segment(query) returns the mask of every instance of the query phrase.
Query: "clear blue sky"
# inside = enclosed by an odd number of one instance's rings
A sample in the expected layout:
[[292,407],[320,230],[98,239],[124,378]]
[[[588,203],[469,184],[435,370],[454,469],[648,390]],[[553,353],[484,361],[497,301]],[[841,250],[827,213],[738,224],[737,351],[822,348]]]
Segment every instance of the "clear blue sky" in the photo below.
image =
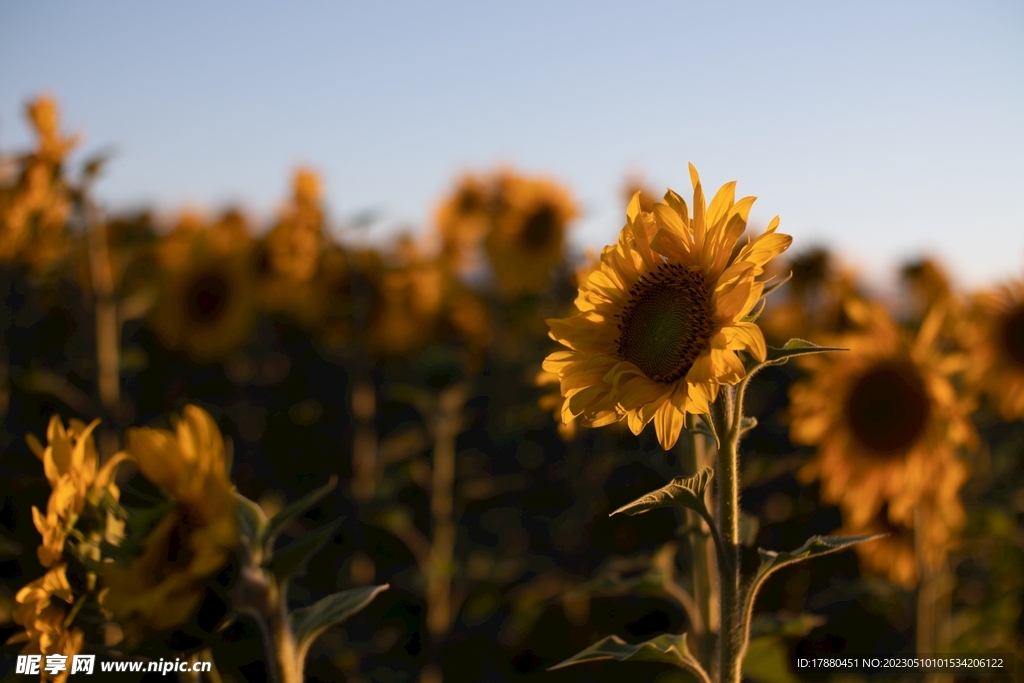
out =
[[740,194],[758,195],[754,218],[762,222],[777,213],[798,248],[825,241],[880,274],[897,260],[926,252],[943,257],[963,284],[978,284],[1024,271],[1024,5],[1020,2],[836,2],[664,3],[531,2],[401,3],[383,2],[37,2],[7,0],[0,5],[0,146],[9,151],[27,140],[21,104],[40,90],[55,93],[64,105],[68,127],[88,133],[87,150],[115,144],[120,154],[98,189],[109,206],[148,203],[168,209],[186,202],[215,207],[234,200],[266,213],[284,196],[291,167],[306,162],[324,173],[332,212],[342,218],[370,208],[383,211],[388,223],[425,227],[436,201],[460,170],[510,162],[525,171],[555,174],[573,189],[586,211],[575,242],[600,246],[614,238],[623,220],[620,191],[627,170],[642,168],[653,186],[688,189],[687,161],[693,161],[709,186],[737,178]]

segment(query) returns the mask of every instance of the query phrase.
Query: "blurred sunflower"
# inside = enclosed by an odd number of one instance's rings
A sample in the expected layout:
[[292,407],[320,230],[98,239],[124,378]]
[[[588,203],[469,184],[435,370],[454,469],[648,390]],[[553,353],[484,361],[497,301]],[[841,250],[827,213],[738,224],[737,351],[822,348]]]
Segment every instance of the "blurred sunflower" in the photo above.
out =
[[987,395],[992,401],[1000,415],[1008,421],[1024,418],[1024,280],[1014,280],[974,296],[959,331],[964,348],[971,351],[971,363],[966,374],[971,386]]
[[[7,644],[26,643],[21,652],[27,655],[41,655],[58,654],[70,657],[81,652],[84,640],[84,633],[80,629],[64,624],[70,615],[74,596],[66,574],[67,564],[59,564],[51,568],[45,575],[21,588],[15,596],[16,606],[13,611],[13,620],[26,629],[8,639]],[[63,683],[69,674],[68,669],[54,676],[41,670],[41,680]]]
[[176,507],[166,515],[144,540],[142,553],[125,564],[104,564],[104,583],[109,588],[103,606],[127,622],[126,634],[130,640],[137,641],[149,634],[170,629],[187,621],[201,603],[205,591],[204,582],[226,564],[239,541],[236,517],[236,503],[226,468],[224,441],[213,418],[201,408],[190,405],[185,407],[173,431],[148,428],[134,428],[127,431],[127,450],[142,475],[176,503]]
[[550,180],[523,177],[507,172],[498,177],[493,220],[485,240],[485,247],[499,287],[504,294],[511,296],[543,292],[548,289],[552,270],[562,262],[567,226],[578,213],[575,203],[567,190]]
[[775,232],[779,222],[775,217],[764,232],[737,251],[733,248],[744,231],[753,196],[734,201],[735,181],[720,188],[708,208],[696,170],[691,164],[693,216],[682,198],[670,189],[652,213],[641,212],[638,195],[631,201],[617,245],[603,250],[600,266],[579,289],[576,305],[579,312],[570,318],[548,320],[551,338],[570,349],[549,354],[542,367],[559,376],[563,397],[563,423],[578,417],[584,426],[601,426],[625,419],[635,435],[653,420],[661,447],[672,448],[683,426],[686,413],[707,413],[720,385],[737,383],[746,373],[738,351],[763,360],[767,349],[759,326],[743,320],[761,297],[764,284],[757,280],[766,263],[789,247],[791,237]]
[[323,215],[320,178],[315,172],[304,168],[296,171],[292,183],[293,187],[292,198],[280,211],[277,222],[259,246],[259,255],[257,259],[257,273],[261,305],[268,310],[289,313],[308,326],[315,324],[322,307],[314,281],[319,269],[325,242],[323,231]]
[[[952,288],[948,275],[942,265],[934,259],[926,257],[902,263],[899,273],[903,286],[908,296],[909,314],[913,320],[919,321],[937,304],[952,305]],[[952,322],[948,316],[947,324]]]
[[27,104],[26,113],[37,137],[35,151],[15,161],[17,168],[13,185],[0,188],[0,261],[20,260],[38,272],[46,271],[65,255],[68,246],[65,228],[71,208],[71,189],[63,176],[62,167],[66,155],[78,142],[78,136],[63,137],[59,129],[59,110],[55,99],[41,95]]
[[840,355],[807,356],[801,363],[812,375],[791,388],[790,431],[793,443],[817,446],[816,456],[799,471],[804,482],[821,479],[821,499],[842,508],[847,525],[863,529],[886,508],[888,523],[914,528],[916,511],[924,505],[937,508],[939,517],[948,525],[958,525],[962,514],[957,493],[967,478],[967,469],[956,453],[959,447],[972,445],[976,438],[968,417],[972,410],[971,400],[958,394],[952,379],[963,367],[964,357],[940,351],[937,337],[945,316],[944,306],[932,310],[912,339],[895,324],[883,307],[858,300],[847,302],[848,315],[861,329],[829,340],[830,345],[851,349]]
[[[47,431],[48,446],[44,447],[34,435],[28,434],[26,439],[31,450],[43,463],[44,471],[52,490],[45,515],[33,505],[32,510],[33,521],[43,540],[37,551],[40,563],[45,567],[51,567],[63,557],[66,536],[76,524],[88,501],[98,508],[102,499],[108,496],[115,501],[119,498],[119,490],[113,480],[116,469],[127,457],[122,451],[108,458],[102,467],[98,467],[98,455],[92,433],[99,422],[98,418],[88,425],[76,419],[69,420],[68,428],[64,427],[59,417],[55,415],[51,418]],[[107,511],[107,542],[116,541],[109,535],[117,532],[118,522]],[[96,555],[98,539],[95,539],[90,555]]]
[[791,272],[792,278],[769,303],[758,321],[768,339],[772,342],[780,345],[793,338],[807,339],[819,337],[824,334],[834,334],[847,330],[851,322],[846,318],[843,303],[857,293],[856,276],[851,270],[841,267],[828,249],[821,247],[813,247],[799,253],[772,269],[772,275],[780,276]]
[[184,349],[195,362],[208,362],[228,357],[244,343],[253,328],[256,313],[253,294],[251,241],[243,218],[238,213],[230,212],[208,227],[197,217],[188,213],[180,219],[175,229],[157,245],[158,259],[164,270],[158,301],[153,313],[153,327],[168,348]]
[[886,534],[882,537],[865,543],[856,544],[855,548],[862,568],[866,573],[883,576],[892,583],[906,589],[910,589],[916,586],[919,580],[918,562],[915,550],[914,531],[905,526],[889,523],[884,513],[862,526],[846,525],[837,533],[854,536]]
[[441,315],[446,287],[445,274],[436,261],[423,258],[417,245],[408,236],[401,238],[390,256],[391,264],[385,264],[373,279],[373,300],[367,324],[367,340],[371,348],[386,355],[399,355],[404,354],[426,343],[434,334]]
[[490,179],[475,174],[465,174],[457,181],[455,189],[442,200],[435,213],[435,220],[442,242],[442,258],[456,272],[466,272],[474,269],[478,264],[478,254],[479,246],[490,225],[494,201],[494,187]]

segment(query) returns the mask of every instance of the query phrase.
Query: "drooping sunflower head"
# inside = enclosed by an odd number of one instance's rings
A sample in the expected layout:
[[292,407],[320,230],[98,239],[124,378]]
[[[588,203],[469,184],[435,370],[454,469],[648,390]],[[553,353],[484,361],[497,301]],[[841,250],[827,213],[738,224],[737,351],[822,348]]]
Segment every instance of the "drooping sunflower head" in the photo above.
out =
[[968,378],[973,388],[989,398],[1002,418],[1009,421],[1024,418],[1024,279],[1009,282],[974,296],[958,333],[965,348],[970,350],[972,361],[968,370]]
[[204,582],[226,563],[239,542],[236,514],[236,503],[226,469],[224,440],[212,417],[197,406],[186,406],[173,431],[147,428],[130,429],[127,434],[127,449],[142,474],[177,504],[144,539],[142,553],[125,564],[104,564],[104,580],[109,589],[103,604],[128,624],[127,636],[134,640],[172,628],[186,621],[199,605],[205,593]]
[[550,336],[568,349],[548,355],[543,368],[559,376],[564,401],[562,414],[565,424],[578,417],[584,426],[598,426],[625,419],[636,435],[653,419],[660,443],[666,450],[675,444],[687,413],[706,413],[720,386],[735,384],[746,374],[741,352],[763,361],[767,350],[759,326],[745,319],[761,297],[764,283],[758,280],[768,262],[789,247],[791,237],[776,232],[778,218],[773,219],[764,233],[737,249],[754,197],[735,200],[735,182],[724,185],[707,206],[697,171],[690,166],[693,189],[692,209],[671,189],[651,213],[642,211],[638,195],[632,200],[617,244],[603,250],[600,266],[580,285],[575,316],[549,320]]
[[486,251],[498,285],[502,292],[510,296],[542,292],[548,288],[552,270],[561,262],[567,228],[578,211],[568,191],[553,181],[541,178],[529,178],[506,172],[498,177],[490,227],[485,242]]
[[802,363],[812,374],[790,390],[791,437],[795,443],[817,446],[817,454],[800,472],[805,481],[821,478],[823,500],[840,506],[853,526],[865,525],[886,505],[890,522],[911,525],[915,507],[955,480],[955,491],[963,482],[963,470],[956,449],[973,443],[974,434],[967,418],[972,408],[971,400],[959,394],[952,379],[963,359],[940,352],[937,337],[945,316],[944,309],[934,309],[913,338],[899,328],[881,306],[856,301],[847,304],[851,317],[861,323],[860,331],[833,338],[832,345],[851,349],[840,356],[809,357]]

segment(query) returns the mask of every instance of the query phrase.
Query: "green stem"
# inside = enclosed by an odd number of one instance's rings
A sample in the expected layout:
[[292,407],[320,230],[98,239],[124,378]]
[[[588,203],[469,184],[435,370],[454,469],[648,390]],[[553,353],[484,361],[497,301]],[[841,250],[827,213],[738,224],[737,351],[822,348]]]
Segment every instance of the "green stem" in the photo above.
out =
[[[708,538],[702,531],[702,518],[695,510],[686,509],[685,514],[687,525],[691,530],[688,536],[693,561],[692,574],[692,595],[696,608],[696,614],[691,616],[690,630],[695,638],[698,659],[706,670],[711,670],[711,662],[713,641],[711,636],[717,627],[717,599],[712,578],[715,571],[715,559],[708,547]],[[709,464],[703,436],[695,431],[697,417],[693,415],[687,415],[687,426],[691,439],[691,449],[681,449],[680,455],[685,465],[685,473],[698,472],[701,467]],[[714,523],[709,521],[709,529],[714,529]]]
[[735,401],[738,393],[742,400],[742,392],[729,387],[722,387],[718,398],[712,406],[712,416],[720,441],[716,465],[718,484],[718,533],[724,559],[719,564],[720,631],[718,645],[718,679],[720,683],[740,683],[742,638],[740,619],[739,509],[739,476],[738,447],[742,417],[742,403]]

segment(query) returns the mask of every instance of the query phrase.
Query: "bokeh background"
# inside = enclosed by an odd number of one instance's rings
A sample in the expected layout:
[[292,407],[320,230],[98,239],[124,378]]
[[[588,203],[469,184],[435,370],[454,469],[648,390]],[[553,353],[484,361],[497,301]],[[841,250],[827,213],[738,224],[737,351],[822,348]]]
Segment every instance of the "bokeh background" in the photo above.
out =
[[[47,483],[23,436],[44,433],[50,416],[105,418],[100,450],[112,451],[129,425],[162,424],[189,402],[209,410],[234,446],[232,477],[241,492],[272,511],[337,474],[343,485],[302,523],[344,518],[341,529],[291,594],[297,605],[351,586],[387,582],[393,586],[347,626],[332,630],[312,651],[308,675],[320,681],[413,681],[440,671],[447,681],[614,680],[625,674],[671,682],[673,673],[655,665],[592,665],[552,673],[545,669],[612,632],[633,641],[687,628],[684,613],[663,588],[667,573],[687,582],[689,556],[672,513],[608,519],[608,512],[684,472],[685,450],[665,454],[651,434],[559,425],[560,399],[539,365],[554,346],[543,320],[570,314],[577,285],[621,227],[630,194],[656,200],[669,185],[687,196],[691,160],[710,188],[738,178],[740,195],[758,195],[751,223],[757,232],[777,213],[795,243],[775,274],[794,273],[761,318],[771,345],[793,336],[856,346],[863,367],[908,353],[929,315],[943,322],[911,369],[942,374],[956,398],[919,395],[928,415],[953,409],[964,433],[935,441],[910,431],[880,458],[802,431],[790,399],[798,384],[837,397],[857,382],[832,367],[786,365],[759,376],[747,410],[760,421],[745,443],[743,499],[752,565],[758,547],[797,548],[809,535],[876,525],[900,541],[867,554],[832,555],[772,579],[758,609],[790,616],[774,629],[766,618],[757,681],[794,681],[793,659],[810,653],[909,654],[921,647],[921,622],[927,619],[935,652],[1020,652],[1024,629],[1024,405],[1024,286],[995,287],[1023,276],[1024,224],[1014,198],[1024,179],[1024,11],[1015,3],[811,4],[481,6],[180,4],[162,7],[109,2],[86,5],[6,3],[0,11],[0,263],[3,295],[0,430],[0,638],[16,632],[9,614],[16,589],[40,574],[30,508],[46,501]],[[884,507],[865,522],[862,509],[825,490],[843,484],[818,465],[831,454],[871,479],[912,452],[955,458],[899,469],[943,491],[919,502],[956,510],[922,545],[921,525]],[[214,651],[224,680],[262,680],[262,653],[253,626],[243,620],[222,633]],[[451,594],[432,597],[422,548],[453,532]],[[109,304],[117,311],[113,371],[100,320]],[[858,413],[839,412],[836,430],[857,431]],[[434,477],[449,452],[455,465],[451,484]]]

